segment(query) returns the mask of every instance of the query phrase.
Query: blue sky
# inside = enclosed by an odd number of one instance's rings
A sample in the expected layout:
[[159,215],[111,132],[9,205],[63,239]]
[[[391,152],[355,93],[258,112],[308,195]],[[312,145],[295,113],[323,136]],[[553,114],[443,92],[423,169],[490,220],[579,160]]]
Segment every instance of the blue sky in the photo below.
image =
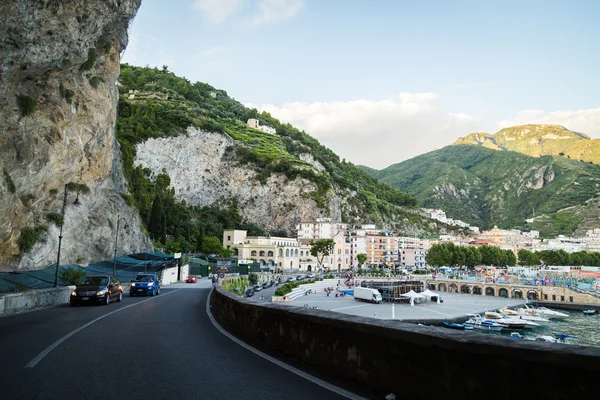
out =
[[458,137],[474,131],[496,132],[500,127],[528,123],[558,123],[594,137],[600,137],[600,53],[598,43],[600,26],[593,18],[600,15],[600,1],[543,1],[317,0],[144,0],[132,25],[130,45],[124,55],[124,61],[137,65],[168,66],[170,70],[193,81],[203,81],[226,91],[237,100],[264,110],[307,131],[339,154],[355,163],[380,168],[451,143]]

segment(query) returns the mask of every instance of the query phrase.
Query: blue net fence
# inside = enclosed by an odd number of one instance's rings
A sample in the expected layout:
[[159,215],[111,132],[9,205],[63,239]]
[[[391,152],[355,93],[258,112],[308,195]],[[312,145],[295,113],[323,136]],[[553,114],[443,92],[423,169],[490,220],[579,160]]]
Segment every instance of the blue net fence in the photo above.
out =
[[[125,256],[116,257],[115,275],[123,282],[128,282],[135,277],[136,274],[142,272],[158,272],[163,269],[175,266],[177,262],[172,255],[167,255],[152,253],[138,253]],[[43,269],[32,271],[6,272],[0,272],[0,292],[9,292],[30,289],[38,289],[54,287],[56,266],[55,264]],[[94,275],[112,275],[114,259],[111,259],[92,264],[86,267],[73,264],[61,264],[59,270],[59,274],[64,271],[70,268],[85,271],[87,276]],[[59,286],[63,283],[59,280]]]

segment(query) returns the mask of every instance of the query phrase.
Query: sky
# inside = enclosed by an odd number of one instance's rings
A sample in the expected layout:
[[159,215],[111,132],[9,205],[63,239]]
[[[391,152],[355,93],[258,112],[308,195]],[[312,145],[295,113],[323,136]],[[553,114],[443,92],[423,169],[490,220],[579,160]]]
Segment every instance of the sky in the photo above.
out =
[[304,130],[347,161],[379,169],[453,143],[458,138],[473,132],[495,133],[503,127],[531,123],[559,124],[600,139],[600,23],[600,1],[574,0],[478,0],[143,0],[140,10],[130,26],[130,40],[122,61],[141,66],[168,66],[169,70],[194,82],[201,81],[223,90],[239,101]]

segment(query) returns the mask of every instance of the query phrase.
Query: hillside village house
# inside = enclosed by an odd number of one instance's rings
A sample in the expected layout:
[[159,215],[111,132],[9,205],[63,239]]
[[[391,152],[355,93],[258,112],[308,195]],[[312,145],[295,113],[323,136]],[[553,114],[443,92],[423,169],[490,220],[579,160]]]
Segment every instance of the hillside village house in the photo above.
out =
[[350,243],[347,239],[347,234],[348,224],[340,222],[334,221],[330,218],[318,218],[314,221],[310,222],[302,222],[296,225],[298,241],[308,245],[313,241],[325,239],[331,239],[335,242],[332,254],[324,257],[322,264],[323,270],[340,271],[350,269],[353,263],[350,245]]
[[265,125],[260,125],[260,124],[259,120],[251,118],[252,119],[248,119],[247,124],[249,127],[260,130],[264,132],[272,134],[276,134],[276,129]]
[[317,267],[317,258],[310,255],[311,246],[302,243],[296,239],[279,237],[247,236],[247,231],[243,230],[225,230],[223,234],[223,247],[237,250],[237,256],[241,259],[253,259],[260,263],[261,267],[267,267],[271,270],[292,271],[315,271]]

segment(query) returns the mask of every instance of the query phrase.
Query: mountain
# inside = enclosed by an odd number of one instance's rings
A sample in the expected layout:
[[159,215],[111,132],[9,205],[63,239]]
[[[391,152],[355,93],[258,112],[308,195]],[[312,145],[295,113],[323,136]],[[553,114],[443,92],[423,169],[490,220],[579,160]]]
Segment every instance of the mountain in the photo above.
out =
[[596,163],[600,163],[600,139],[592,139],[587,135],[571,131],[559,125],[523,125],[503,129],[493,135],[484,133],[473,133],[459,139],[453,144],[469,144],[481,146],[495,150],[506,151],[514,151],[536,157],[546,155],[563,156],[567,158]]
[[[138,210],[147,227],[162,223],[153,221],[153,211],[157,201],[168,202],[168,214],[180,216],[166,221],[166,234],[178,237],[181,243],[198,241],[205,235],[219,235],[223,228],[244,228],[258,234],[294,235],[296,223],[322,217],[327,217],[350,223],[372,223],[410,233],[438,232],[449,228],[421,216],[413,197],[375,179],[351,163],[346,162],[306,133],[279,121],[267,113],[247,108],[223,91],[201,82],[193,83],[170,72],[166,66],[162,69],[137,67],[123,64],[119,81],[121,88],[117,126],[117,137],[121,146],[123,166],[130,188],[123,196]],[[234,217],[214,218],[219,209],[228,211]],[[248,119],[257,120],[259,129],[248,125]],[[150,229],[150,233],[156,240],[162,233]],[[214,212],[205,212],[210,206]]]
[[[119,254],[146,249],[148,244],[135,209],[128,206],[117,190],[124,185],[115,138],[115,127],[118,89],[115,85],[119,74],[119,58],[127,43],[127,29],[142,0],[99,1],[91,0],[53,1],[23,0],[0,2],[0,15],[4,16],[0,28],[0,163],[0,269],[42,268],[56,261],[59,238],[59,224],[63,220],[61,260],[65,263],[81,263],[110,258],[114,249],[115,232],[118,216],[126,217],[128,225],[119,238]],[[64,220],[61,216],[64,189],[67,184],[74,190],[68,192]],[[80,206],[72,206],[79,190]]]
[[[521,127],[501,131],[503,135],[493,135],[472,134],[467,137],[469,141],[478,140],[478,145],[452,145],[411,159],[378,171],[376,175],[381,181],[406,191],[417,198],[419,205],[429,208],[443,208],[451,218],[459,219],[484,228],[489,228],[495,225],[505,228],[537,229],[546,237],[553,236],[558,233],[570,234],[578,228],[588,225],[591,218],[598,220],[598,204],[597,199],[600,181],[600,167],[586,162],[550,155],[534,157],[507,150],[498,151],[488,148],[498,144],[497,137],[505,138],[499,143],[510,142],[510,135],[522,131]],[[527,224],[524,220],[536,217],[534,223]],[[461,143],[469,142],[464,138]]]

